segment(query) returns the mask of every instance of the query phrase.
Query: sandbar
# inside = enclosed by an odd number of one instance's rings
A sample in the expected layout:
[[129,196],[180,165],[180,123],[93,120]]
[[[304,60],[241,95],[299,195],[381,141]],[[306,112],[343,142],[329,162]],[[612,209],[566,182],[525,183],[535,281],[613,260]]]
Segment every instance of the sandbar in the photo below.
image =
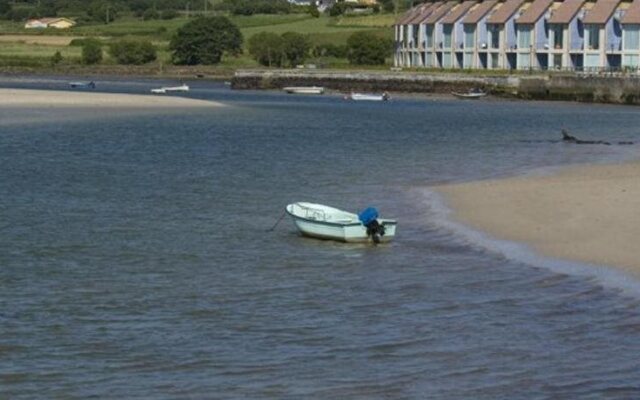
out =
[[630,274],[640,277],[640,161],[613,165],[572,166],[548,176],[530,176],[438,186],[433,189],[443,196],[455,220],[499,239],[524,243],[539,253],[550,257],[619,268]]
[[140,109],[149,108],[166,108],[217,107],[222,106],[222,103],[211,101],[187,98],[168,95],[134,94],[105,93],[90,91],[84,92],[22,89],[0,89],[0,107],[9,107],[60,108],[125,108],[129,109],[134,108]]

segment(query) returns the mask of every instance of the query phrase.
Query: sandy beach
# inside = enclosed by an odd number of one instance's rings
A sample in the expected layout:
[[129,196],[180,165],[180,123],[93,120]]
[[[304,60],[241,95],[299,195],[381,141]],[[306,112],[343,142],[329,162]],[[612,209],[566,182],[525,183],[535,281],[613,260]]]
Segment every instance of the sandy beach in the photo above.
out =
[[0,89],[0,107],[11,107],[58,108],[64,107],[81,108],[132,108],[139,109],[163,107],[171,108],[178,107],[212,107],[223,106],[217,102],[185,98],[174,96],[131,94],[123,94],[92,92],[59,91],[12,89]]
[[553,175],[540,177],[524,177],[441,186],[433,188],[443,195],[456,220],[501,239],[525,243],[546,256],[620,268],[640,278],[640,162],[621,164],[571,167]]

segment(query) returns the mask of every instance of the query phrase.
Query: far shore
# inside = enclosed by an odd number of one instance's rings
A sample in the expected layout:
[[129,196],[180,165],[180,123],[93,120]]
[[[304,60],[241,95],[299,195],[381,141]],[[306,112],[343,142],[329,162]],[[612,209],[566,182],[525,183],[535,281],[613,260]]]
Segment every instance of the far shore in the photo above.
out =
[[125,108],[129,109],[164,108],[219,107],[224,105],[218,102],[194,99],[168,95],[102,93],[91,91],[64,91],[17,89],[0,89],[0,106],[7,108],[11,107],[28,108],[62,108],[66,107],[79,108]]
[[640,278],[640,165],[640,161],[625,164],[582,166],[570,167],[550,176],[536,177],[522,177],[439,186],[434,189],[443,196],[453,212],[454,219],[499,239],[524,243],[540,253],[553,258],[572,260],[597,265],[614,267]]

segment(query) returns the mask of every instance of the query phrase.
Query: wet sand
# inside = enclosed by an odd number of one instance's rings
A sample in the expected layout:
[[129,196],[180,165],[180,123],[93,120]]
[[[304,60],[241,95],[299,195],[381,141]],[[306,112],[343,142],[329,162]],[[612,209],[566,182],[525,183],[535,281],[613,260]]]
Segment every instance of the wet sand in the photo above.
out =
[[523,177],[440,186],[433,188],[443,195],[456,220],[500,239],[526,243],[540,253],[552,257],[620,268],[640,278],[640,162],[622,164],[572,167],[550,176],[536,177]]
[[0,89],[0,106],[7,107],[60,108],[66,107],[79,108],[134,108],[138,109],[164,107],[170,108],[177,107],[212,107],[223,106],[217,102],[185,98],[168,95],[153,95],[104,93],[89,91],[56,91],[13,89]]

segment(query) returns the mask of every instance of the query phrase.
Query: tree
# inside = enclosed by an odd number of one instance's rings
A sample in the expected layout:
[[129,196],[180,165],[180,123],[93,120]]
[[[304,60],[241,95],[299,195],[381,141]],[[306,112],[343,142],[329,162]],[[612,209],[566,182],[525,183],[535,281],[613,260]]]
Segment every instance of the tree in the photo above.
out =
[[243,37],[238,27],[227,18],[222,16],[216,16],[214,17],[199,17],[187,23],[178,30],[170,42],[170,48],[173,52],[172,59],[175,64],[184,64],[188,65],[205,64],[216,64],[220,62],[224,53],[228,53],[234,55],[240,54],[242,50]]
[[151,42],[141,40],[123,39],[111,44],[109,49],[109,53],[119,64],[140,65],[156,60],[157,56],[156,49]]
[[272,66],[282,67],[284,56],[283,38],[275,33],[267,32],[262,32],[252,36],[249,40],[248,47],[249,52],[256,61],[262,65],[271,67]]
[[299,64],[302,64],[306,58],[310,48],[309,42],[305,36],[296,32],[285,32],[282,36],[284,54],[291,67],[294,67]]
[[370,32],[355,32],[347,39],[347,56],[351,64],[362,65],[381,65],[385,63],[386,57],[390,55],[392,51],[392,43],[387,39],[381,38]]
[[308,10],[309,15],[315,18],[319,18],[320,17],[320,13],[317,7],[313,4],[312,4],[308,6]]
[[9,0],[0,0],[0,15],[3,16],[11,11],[11,5],[9,4]]
[[157,19],[161,16],[160,15],[156,9],[152,8],[149,8],[143,12],[142,17],[145,21]]
[[87,14],[93,19],[100,22],[109,23],[116,19],[118,11],[118,8],[108,1],[104,0],[96,0],[91,3],[87,9]]
[[61,51],[56,51],[50,60],[52,66],[54,66],[58,64],[63,61],[63,58],[60,52]]
[[103,55],[102,50],[102,46],[100,41],[95,39],[87,39],[83,42],[82,49],[82,62],[85,64],[96,64],[102,61]]

